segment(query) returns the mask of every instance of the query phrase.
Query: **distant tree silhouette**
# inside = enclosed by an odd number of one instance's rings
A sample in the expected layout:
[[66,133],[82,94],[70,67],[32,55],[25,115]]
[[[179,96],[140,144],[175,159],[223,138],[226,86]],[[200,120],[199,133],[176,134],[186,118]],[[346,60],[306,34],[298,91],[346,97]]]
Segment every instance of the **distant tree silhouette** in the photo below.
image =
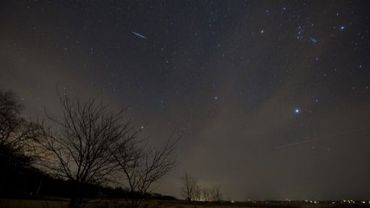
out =
[[129,199],[129,206],[133,208],[142,207],[144,200],[147,196],[151,186],[174,168],[175,164],[175,160],[172,154],[175,148],[178,138],[174,138],[174,132],[171,137],[167,141],[161,148],[156,150],[150,149],[142,145],[142,142],[136,139],[130,141],[129,145],[121,146],[115,153],[115,157],[119,167],[119,170],[127,181],[126,188],[135,195]]
[[186,172],[182,178],[183,182],[183,186],[181,192],[182,196],[189,202],[196,201],[218,202],[222,201],[222,194],[219,186],[214,186],[210,188],[206,187],[202,187],[200,186],[195,178],[191,176],[187,173]]
[[201,190],[196,179],[187,173],[185,173],[182,179],[183,181],[183,186],[181,192],[182,195],[186,200],[190,202],[193,201],[199,201],[201,197]]
[[203,200],[209,202],[207,201],[212,201],[211,198],[211,189],[204,187],[206,188],[201,188],[201,197]]
[[84,184],[100,184],[108,180],[110,175],[116,167],[116,161],[112,154],[119,147],[121,148],[127,144],[135,137],[137,132],[125,118],[122,111],[114,112],[110,110],[108,106],[100,104],[93,100],[82,102],[78,99],[72,99],[67,96],[60,96],[60,102],[63,113],[61,119],[47,115],[53,126],[48,127],[43,138],[37,142],[44,151],[44,155],[42,163],[44,168],[51,174],[55,176],[63,179],[72,181],[76,186],[76,195],[71,199],[70,207],[80,207],[81,199],[80,187]]
[[206,200],[209,201],[219,202],[223,200],[223,198],[221,190],[219,186],[214,186],[214,187],[207,189],[209,198]]

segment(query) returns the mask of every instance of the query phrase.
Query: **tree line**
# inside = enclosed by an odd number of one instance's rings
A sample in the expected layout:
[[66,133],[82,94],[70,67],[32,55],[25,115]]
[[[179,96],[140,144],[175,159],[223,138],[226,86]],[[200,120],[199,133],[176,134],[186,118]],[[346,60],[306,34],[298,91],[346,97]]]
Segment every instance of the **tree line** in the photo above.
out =
[[207,187],[203,187],[199,184],[197,179],[187,173],[186,172],[182,178],[182,180],[183,186],[181,192],[182,196],[189,202],[205,201],[208,202],[219,202],[223,200],[223,198],[220,187],[219,186]]

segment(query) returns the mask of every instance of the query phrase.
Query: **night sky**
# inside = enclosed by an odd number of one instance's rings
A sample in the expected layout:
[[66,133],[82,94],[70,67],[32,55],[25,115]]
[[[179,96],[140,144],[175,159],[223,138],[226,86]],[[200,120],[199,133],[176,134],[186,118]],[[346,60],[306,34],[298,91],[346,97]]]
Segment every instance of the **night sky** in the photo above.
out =
[[182,1],[178,0],[158,1],[102,1],[89,0],[41,1],[0,1],[0,89],[15,91],[26,108],[25,114],[32,118],[42,118],[45,109],[49,112],[57,114],[59,110],[57,91],[83,99],[93,97],[116,108],[128,108],[127,114],[144,128],[144,135],[149,137],[153,144],[161,143],[175,128],[183,134],[177,150],[178,165],[174,171],[162,180],[155,191],[180,197],[181,177],[185,171],[197,178],[202,186],[220,186],[225,198],[237,200],[260,199],[370,199],[370,3],[366,1],[221,1]]

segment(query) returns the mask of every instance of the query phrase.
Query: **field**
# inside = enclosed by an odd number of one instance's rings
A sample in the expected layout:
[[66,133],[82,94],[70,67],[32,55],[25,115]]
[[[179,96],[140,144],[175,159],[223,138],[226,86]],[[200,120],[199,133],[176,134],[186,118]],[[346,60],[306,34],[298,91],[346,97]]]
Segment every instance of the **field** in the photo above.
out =
[[[256,207],[265,208],[275,207],[298,208],[333,208],[356,207],[370,207],[370,204],[362,202],[358,202],[350,204],[339,202],[334,203],[330,202],[323,202],[316,204],[301,202],[256,202],[234,203],[211,203],[199,202],[192,204],[190,204],[184,201],[167,201],[151,200],[146,208],[224,208],[222,207],[231,208],[251,208]],[[0,207],[3,208],[68,208],[68,200],[64,199],[42,200],[20,199],[0,199]],[[110,200],[103,199],[99,200],[91,200],[83,204],[83,208],[114,208],[125,207],[125,200]]]

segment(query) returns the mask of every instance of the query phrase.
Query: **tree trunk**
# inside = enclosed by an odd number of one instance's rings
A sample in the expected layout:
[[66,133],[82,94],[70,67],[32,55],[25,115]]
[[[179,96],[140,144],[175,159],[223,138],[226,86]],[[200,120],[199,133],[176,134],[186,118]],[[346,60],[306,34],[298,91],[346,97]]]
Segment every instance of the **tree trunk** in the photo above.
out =
[[78,182],[73,182],[72,187],[73,190],[71,190],[72,192],[72,196],[69,204],[69,208],[80,208],[82,203],[82,184],[81,184]]

